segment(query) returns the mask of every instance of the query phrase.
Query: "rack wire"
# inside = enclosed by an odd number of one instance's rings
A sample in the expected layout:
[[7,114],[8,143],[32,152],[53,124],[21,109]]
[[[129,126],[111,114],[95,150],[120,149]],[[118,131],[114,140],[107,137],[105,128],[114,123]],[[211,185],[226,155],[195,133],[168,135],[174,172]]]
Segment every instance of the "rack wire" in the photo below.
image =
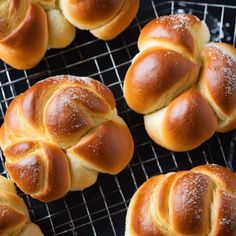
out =
[[[193,151],[181,153],[170,152],[153,143],[147,135],[144,129],[142,116],[137,114],[128,108],[123,97],[122,85],[125,74],[133,58],[138,51],[136,43],[141,28],[149,21],[158,16],[186,12],[191,13],[206,21],[210,29],[213,41],[224,41],[235,45],[236,39],[236,6],[179,1],[141,0],[139,13],[127,30],[114,40],[107,42],[101,41],[96,39],[86,31],[77,31],[77,36],[71,46],[61,50],[49,50],[38,66],[33,69],[25,71],[16,70],[1,62],[0,63],[0,124],[3,123],[4,115],[9,104],[14,98],[38,81],[50,76],[60,74],[69,74],[92,77],[106,84],[112,91],[116,99],[119,114],[124,118],[132,132],[135,142],[135,154],[128,167],[116,176],[100,174],[97,182],[91,187],[83,191],[71,192],[61,199],[47,204],[35,200],[19,191],[19,193],[24,199],[29,209],[32,220],[40,226],[45,235],[87,235],[124,235],[125,225],[125,216],[130,199],[138,187],[149,177],[156,174],[185,169],[189,169],[197,165],[207,163],[214,163],[235,168],[232,157],[236,155],[235,147],[236,137],[232,133],[222,134],[216,134],[209,140]],[[4,157],[0,154],[0,171],[3,175],[7,175],[4,166]]]

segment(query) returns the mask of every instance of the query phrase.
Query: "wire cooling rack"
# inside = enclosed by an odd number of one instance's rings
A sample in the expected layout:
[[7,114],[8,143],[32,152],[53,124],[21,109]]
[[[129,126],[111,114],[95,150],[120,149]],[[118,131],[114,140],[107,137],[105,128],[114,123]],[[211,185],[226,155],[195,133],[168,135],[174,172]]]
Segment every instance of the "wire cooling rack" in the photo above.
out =
[[[19,193],[24,199],[30,211],[32,220],[40,226],[45,235],[74,235],[84,236],[96,235],[100,236],[113,235],[124,235],[126,210],[133,193],[147,178],[155,174],[187,169],[200,164],[213,162],[233,168],[236,166],[232,160],[236,153],[235,143],[236,139],[231,133],[223,134],[216,134],[209,140],[193,151],[181,153],[174,153],[166,150],[153,143],[148,137],[144,129],[142,116],[135,113],[128,108],[123,97],[122,87],[124,77],[133,57],[138,51],[136,43],[140,30],[147,22],[157,16],[187,12],[197,15],[201,19],[205,20],[210,29],[213,41],[224,41],[235,45],[236,37],[236,6],[210,4],[204,3],[145,0],[141,0],[140,12],[127,30],[114,40],[106,42],[95,39],[92,35],[85,31],[77,31],[77,35],[72,45],[62,50],[49,50],[44,58],[38,66],[31,70],[23,71],[15,70],[0,61],[0,123],[3,122],[5,112],[9,104],[15,96],[21,93],[38,81],[50,76],[60,74],[69,74],[85,76],[90,76],[106,84],[112,91],[116,99],[119,114],[124,118],[132,132],[135,142],[135,154],[128,167],[116,176],[100,174],[97,182],[91,187],[83,191],[71,192],[60,200],[47,204],[35,200],[19,191]],[[4,168],[4,158],[1,154],[0,173],[7,175]]]

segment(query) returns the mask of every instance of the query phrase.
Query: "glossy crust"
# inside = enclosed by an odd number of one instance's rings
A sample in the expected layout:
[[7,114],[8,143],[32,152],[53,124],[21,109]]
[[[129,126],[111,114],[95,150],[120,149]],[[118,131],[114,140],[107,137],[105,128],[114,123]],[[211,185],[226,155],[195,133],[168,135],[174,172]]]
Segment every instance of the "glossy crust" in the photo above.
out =
[[201,53],[205,43],[209,40],[209,32],[205,23],[200,21],[197,17],[187,14],[178,14],[174,15],[160,17],[149,22],[141,31],[138,41],[138,47],[140,51],[133,60],[131,65],[126,74],[124,82],[124,94],[127,104],[135,111],[142,114],[146,114],[153,112],[166,106],[176,97],[193,85],[196,81],[198,77],[200,65],[199,61]]
[[91,185],[96,181],[98,172],[115,174],[121,171],[128,163],[132,157],[134,147],[132,137],[128,128],[122,119],[117,115],[114,98],[110,90],[98,81],[88,78],[69,76],[64,75],[52,77],[38,83],[16,98],[10,105],[6,113],[4,123],[1,128],[0,133],[0,144],[6,158],[6,167],[10,176],[16,183],[20,189],[33,197],[45,202],[48,202],[62,197],[70,190],[75,190],[82,189]]
[[21,0],[2,0],[0,4],[0,59],[15,68],[20,69],[29,69],[37,65],[43,57],[48,48],[58,48],[65,47],[72,42],[75,36],[75,27],[70,24],[60,12],[57,8],[54,0],[48,1],[39,0],[35,1]]
[[114,18],[107,23],[99,27],[94,29],[90,29],[90,32],[95,36],[100,39],[105,40],[110,40],[114,38],[120,34],[121,32],[125,30],[132,21],[136,15],[138,11],[139,7],[139,0],[125,0],[125,3],[124,3],[122,8]]
[[0,175],[0,232],[1,236],[17,235],[21,236],[25,235],[26,236],[25,232],[31,232],[31,235],[39,236],[43,236],[42,232],[37,225],[31,223],[29,216],[28,211],[22,199],[16,193],[14,185],[12,181]]
[[57,2],[54,0],[36,0],[32,1],[24,0],[2,0],[0,3],[0,59],[16,69],[30,69],[38,64],[45,54],[48,48],[63,48],[69,45],[75,37],[76,30],[75,26],[81,29],[89,29],[93,35],[100,39],[107,40],[113,39],[124,30],[125,30],[134,18],[137,13],[139,5],[139,0],[62,0]]
[[196,81],[199,69],[198,65],[179,53],[165,48],[151,47],[136,56],[126,75],[124,85],[124,94],[127,102],[130,107],[137,112],[144,114],[150,113],[167,105],[171,100],[189,87]]
[[144,114],[145,129],[152,140],[158,144],[172,151],[187,151],[196,148],[213,135],[215,131],[225,132],[236,128],[236,50],[233,46],[223,43],[207,43],[210,38],[209,32],[206,24],[193,15],[185,14],[177,14],[173,15],[160,17],[149,22],[141,31],[138,41],[138,47],[140,51],[134,58],[126,74],[124,82],[124,93],[126,101],[130,108],[139,113]]
[[[69,164],[66,156],[63,151],[56,146],[50,143],[23,141],[12,145],[6,149],[4,153],[8,158],[6,163],[6,167],[12,178],[14,182],[16,182],[19,188],[26,193],[32,195],[32,197],[39,199],[45,202],[55,200],[55,197],[59,198],[65,195],[65,192],[68,192],[70,187],[70,179]],[[58,175],[62,181],[58,182]]]
[[235,214],[236,204],[236,176],[226,168],[212,164],[199,166],[189,171],[185,171],[152,177],[143,184],[137,191],[132,198],[128,210],[126,220],[126,236],[171,236],[180,235],[184,236],[191,235],[203,235],[222,236],[220,235],[234,236],[236,228],[236,218]]
[[142,51],[152,46],[162,45],[167,48],[172,49],[185,55],[192,59],[198,59],[200,53],[203,48],[204,44],[208,41],[210,37],[208,29],[205,23],[199,20],[196,16],[187,14],[177,14],[168,16],[160,17],[149,22],[142,30],[138,39],[138,47],[140,51]]
[[26,14],[22,22],[18,26],[17,28],[13,30],[10,34],[0,40],[0,58],[8,64],[18,69],[26,69],[31,68],[37,64],[41,59],[44,55],[47,49],[48,43],[48,39],[47,18],[45,13],[43,9],[38,5],[34,3],[30,3],[30,4],[25,14]]
[[134,18],[137,13],[139,5],[139,0],[86,0],[82,1],[78,0],[59,0],[59,5],[61,9],[67,20],[80,29],[85,29],[90,30],[93,35],[100,39],[107,40],[113,39],[125,29],[131,22]]
[[80,161],[90,168],[100,172],[116,174],[118,173],[128,164],[129,160],[126,156],[132,156],[133,148],[132,136],[128,130],[125,123],[120,119],[118,120],[110,120],[104,123],[99,127],[92,132],[87,135],[76,145],[75,145],[70,149],[68,149],[68,153],[72,152],[75,156],[76,155],[80,156]]
[[65,16],[72,24],[81,29],[92,29],[97,28],[105,24],[113,19],[118,13],[122,8],[126,0],[82,0],[84,1],[78,0],[62,0],[58,2],[62,11]]
[[222,43],[211,43],[206,45],[204,52],[204,58],[202,73],[201,73],[199,85],[201,93],[204,95],[218,116],[219,120],[217,130],[221,132],[225,132],[231,130],[236,127],[236,49],[232,46],[228,44]]
[[197,90],[192,88],[193,89],[188,90],[173,100],[167,107],[160,110],[144,116],[144,120],[145,128],[150,136],[155,142],[168,149],[175,151],[182,151],[191,150],[195,148],[211,137],[215,132],[217,123],[217,119],[209,105],[199,93]]

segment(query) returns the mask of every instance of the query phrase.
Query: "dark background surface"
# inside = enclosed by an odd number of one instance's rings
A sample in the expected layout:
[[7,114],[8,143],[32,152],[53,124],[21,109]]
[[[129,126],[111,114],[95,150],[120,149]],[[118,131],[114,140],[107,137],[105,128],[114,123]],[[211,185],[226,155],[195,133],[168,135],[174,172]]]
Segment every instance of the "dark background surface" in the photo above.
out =
[[[235,43],[235,24],[236,8],[229,7],[215,4],[227,3],[234,6],[236,1],[206,1],[214,4],[207,4],[202,0],[202,4],[191,2],[182,2],[141,0],[141,5],[138,15],[129,27],[122,34],[112,41],[106,42],[94,38],[89,32],[77,30],[77,36],[73,43],[65,49],[57,50],[49,50],[38,66],[33,69],[25,71],[18,71],[0,62],[0,123],[3,122],[5,111],[13,98],[24,91],[38,81],[53,75],[64,74],[70,74],[84,76],[90,76],[106,84],[112,91],[116,99],[118,112],[124,118],[132,132],[135,143],[135,154],[128,167],[116,176],[100,174],[97,182],[91,187],[83,191],[71,192],[60,200],[47,204],[42,203],[18,191],[24,199],[30,211],[32,220],[39,225],[46,235],[100,235],[124,235],[125,225],[125,216],[130,199],[138,187],[148,178],[156,174],[187,169],[206,163],[216,163],[221,165],[235,167],[231,159],[235,154],[234,140],[232,132],[224,134],[216,134],[209,140],[193,151],[180,153],[170,152],[152,142],[146,133],[143,124],[143,117],[128,108],[123,97],[122,85],[124,77],[133,57],[138,53],[136,42],[141,28],[149,21],[158,15],[167,15],[173,13],[189,12],[196,15],[201,19],[205,19],[210,29],[213,41],[221,40],[232,44]],[[4,157],[1,156],[0,172],[5,176]]]

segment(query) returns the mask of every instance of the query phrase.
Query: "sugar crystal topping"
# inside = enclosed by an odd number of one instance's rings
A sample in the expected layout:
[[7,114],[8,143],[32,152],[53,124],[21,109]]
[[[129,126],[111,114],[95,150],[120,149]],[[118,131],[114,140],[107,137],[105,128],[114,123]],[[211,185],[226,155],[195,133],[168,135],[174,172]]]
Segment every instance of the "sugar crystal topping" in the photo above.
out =
[[209,184],[209,179],[207,176],[197,173],[189,173],[178,179],[181,181],[179,182],[181,191],[178,193],[181,194],[182,211],[183,209],[189,216],[193,216],[192,220],[193,219],[200,219],[202,215],[204,210],[203,208],[203,204],[198,204],[202,202],[202,198],[207,192],[207,191]]
[[9,207],[2,205],[0,205],[0,215],[1,217],[5,217],[9,215],[10,214],[9,209]]
[[228,175],[225,174],[225,172],[223,172],[220,166],[216,164],[212,164],[212,163],[208,166],[210,166],[210,168],[218,178],[222,179],[227,180],[229,179]]
[[[225,230],[230,232],[235,231],[236,219],[236,208],[234,203],[233,202],[235,202],[235,196],[232,195],[224,191],[222,191],[223,196],[223,200],[224,204],[223,205],[220,209],[220,211],[222,211],[223,216],[219,218],[219,224],[224,227]],[[232,203],[233,204],[229,204],[231,201]]]
[[221,91],[224,91],[224,96],[226,97],[230,97],[234,95],[236,91],[236,58],[229,52],[227,50],[212,43],[208,45],[209,50],[210,49],[208,53],[212,60],[220,61],[224,62],[224,66],[223,64],[221,68],[221,75],[224,79],[224,83],[221,83],[220,86]]
[[28,179],[33,186],[36,187],[39,185],[38,178],[39,174],[41,169],[36,157],[34,158],[30,158],[30,160],[25,159],[25,160],[22,161],[25,163],[21,163],[17,164],[20,165],[22,164],[23,168],[20,169],[18,178],[20,179],[18,180]]
[[92,143],[88,144],[88,148],[94,153],[94,156],[99,156],[101,147],[102,146],[104,145],[103,140],[103,138],[104,134],[99,130],[97,133],[95,130],[96,134],[95,132],[96,137]]
[[92,85],[92,81],[94,80],[88,77],[81,77],[70,75],[58,75],[54,77],[50,77],[41,81],[40,80],[37,84],[45,83],[49,82],[56,83],[62,83],[66,81],[69,82],[77,82],[75,81],[81,82],[90,86]]
[[[182,31],[186,29],[186,27],[187,27],[192,24],[192,22],[189,16],[184,14],[177,14],[175,15],[165,16],[161,17],[158,19],[161,23],[165,23],[169,29],[177,30],[178,31]],[[196,17],[194,17],[196,21],[200,22],[200,20]]]
[[[68,105],[72,107],[73,103],[76,102],[82,102],[82,104],[86,105],[87,108],[91,109],[97,107],[101,101],[99,97],[94,94],[96,93],[91,92],[88,90],[78,87],[70,87],[66,89],[66,93],[64,93],[62,98],[63,106],[67,106]],[[93,98],[95,99],[90,99]]]

